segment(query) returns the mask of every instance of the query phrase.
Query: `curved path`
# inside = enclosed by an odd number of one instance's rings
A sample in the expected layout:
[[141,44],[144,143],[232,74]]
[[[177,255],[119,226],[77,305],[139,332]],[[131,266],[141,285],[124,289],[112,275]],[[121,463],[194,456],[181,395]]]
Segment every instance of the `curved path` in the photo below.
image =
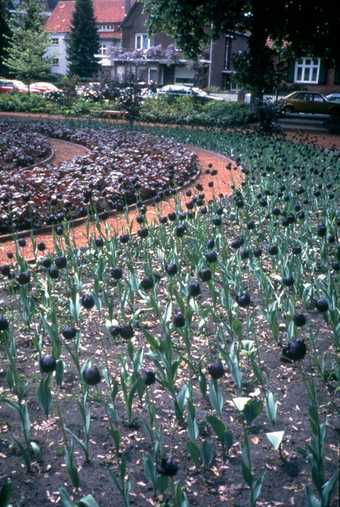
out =
[[[195,147],[190,147],[198,156],[201,173],[194,183],[177,193],[184,208],[189,198],[185,195],[188,190],[197,193],[196,184],[201,183],[207,201],[213,199],[221,194],[226,195],[231,195],[233,186],[239,186],[243,178],[241,171],[236,167],[234,162],[219,154]],[[307,142],[327,148],[335,148],[340,149],[340,136],[324,134],[307,134],[292,131],[286,133],[287,137],[296,142]],[[87,154],[88,150],[84,147],[67,142],[53,139],[51,143],[55,150],[55,156],[52,161],[53,165],[71,159],[75,156]],[[137,213],[136,209],[130,209],[128,217],[129,223],[128,225],[124,214],[117,214],[102,222],[109,226],[112,235],[124,232],[130,227],[132,232],[136,232],[139,227],[135,220]],[[164,200],[156,206],[148,205],[146,215],[149,223],[154,222],[158,212],[165,216],[174,209],[175,200],[173,197]],[[79,247],[87,245],[87,231],[86,224],[74,226],[72,233],[75,244]],[[8,241],[0,244],[0,264],[9,262],[8,255],[15,251],[14,241]],[[53,250],[53,240],[50,233],[45,233],[36,236],[36,242],[43,241],[49,250]],[[20,250],[28,260],[34,256],[29,239],[26,246]],[[212,169],[218,170],[217,175],[213,176],[206,173]],[[232,164],[232,170],[226,170],[226,164]],[[0,117],[5,116],[0,113]]]
[[[195,147],[188,147],[197,154],[201,173],[191,185],[185,187],[176,194],[185,209],[185,204],[190,198],[186,196],[186,192],[197,193],[196,185],[201,184],[207,202],[217,197],[221,194],[225,196],[231,195],[233,187],[239,186],[243,178],[242,173],[233,161],[219,154]],[[136,232],[139,227],[135,219],[139,212],[135,208],[131,208],[128,215],[129,225],[124,214],[116,214],[103,221],[103,225],[107,224],[110,228],[111,234],[121,234],[131,228],[131,232]],[[53,139],[51,142],[55,150],[55,156],[51,163],[57,164],[64,160],[69,160],[77,155],[83,155],[88,151],[84,147],[70,143]],[[146,216],[149,223],[154,223],[159,212],[164,216],[173,211],[175,204],[175,197],[170,197],[156,205],[148,204]],[[72,235],[77,248],[87,244],[87,224],[76,225],[72,230]],[[15,245],[13,240],[0,244],[0,264],[9,262],[8,254],[15,253]],[[36,242],[44,241],[49,251],[53,251],[53,239],[51,233],[43,233],[35,236]],[[28,238],[26,247],[20,249],[27,260],[34,258],[30,239]],[[212,177],[210,173],[213,168],[218,173]],[[225,168],[230,162],[231,170]]]

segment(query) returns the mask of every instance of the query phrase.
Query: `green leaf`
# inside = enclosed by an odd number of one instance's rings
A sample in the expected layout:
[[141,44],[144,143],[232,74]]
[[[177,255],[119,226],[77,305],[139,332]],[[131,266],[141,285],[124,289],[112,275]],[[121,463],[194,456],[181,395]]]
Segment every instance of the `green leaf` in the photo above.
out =
[[191,441],[188,441],[187,444],[187,449],[189,453],[192,460],[196,466],[199,466],[201,461],[201,452],[198,446],[195,442]]
[[212,465],[214,458],[215,455],[214,448],[213,444],[207,440],[205,440],[202,445],[201,454],[202,461],[205,467],[208,468]]
[[47,418],[49,415],[50,409],[52,401],[52,397],[51,392],[49,387],[50,381],[50,376],[46,377],[48,378],[43,378],[40,382],[37,394],[39,404],[44,411]]
[[76,507],[76,504],[73,503],[68,493],[64,487],[61,487],[59,490],[60,497],[63,504],[63,507]]
[[274,424],[276,423],[277,417],[278,404],[274,397],[273,393],[270,391],[268,391],[265,396],[266,408],[267,415],[271,423]]
[[99,507],[98,503],[96,501],[92,495],[88,495],[84,497],[78,502],[79,507]]
[[275,432],[272,432],[266,433],[266,435],[269,441],[272,445],[274,449],[274,450],[278,450],[280,446],[284,435],[284,431],[279,431]]
[[307,507],[322,507],[321,501],[311,492],[309,487],[307,485],[305,492],[306,490],[306,493]]
[[12,494],[12,484],[11,482],[8,478],[5,483],[2,487],[0,491],[0,507],[8,507],[9,505],[10,498]]
[[253,487],[253,492],[255,500],[256,501],[259,497],[261,493],[263,483],[265,474],[262,474],[262,476],[254,482]]
[[322,486],[322,491],[323,505],[327,507],[330,505],[331,500],[336,484],[339,479],[339,475],[337,470],[336,470],[332,477]]
[[35,441],[31,441],[30,443],[30,447],[32,451],[34,457],[37,459],[41,456],[41,451],[40,447]]
[[73,445],[73,441],[69,449],[65,447],[65,454],[64,456],[65,462],[69,476],[71,480],[72,486],[76,488],[79,488],[80,484],[80,480],[78,472],[76,465],[74,461]]
[[60,386],[62,385],[64,370],[64,364],[63,360],[59,359],[56,363],[56,382],[58,386]]
[[243,411],[243,415],[248,424],[251,424],[255,418],[259,416],[262,411],[263,405],[262,401],[261,400],[251,399],[251,400],[247,402],[245,406]]
[[155,486],[156,491],[160,494],[162,494],[165,492],[168,487],[168,485],[169,481],[167,476],[162,476],[161,474],[157,479]]
[[156,468],[154,463],[150,456],[144,456],[144,473],[146,478],[153,484],[154,488],[155,488],[157,477]]
[[190,395],[188,387],[186,384],[184,384],[177,395],[176,398],[177,404],[182,414],[186,405]]

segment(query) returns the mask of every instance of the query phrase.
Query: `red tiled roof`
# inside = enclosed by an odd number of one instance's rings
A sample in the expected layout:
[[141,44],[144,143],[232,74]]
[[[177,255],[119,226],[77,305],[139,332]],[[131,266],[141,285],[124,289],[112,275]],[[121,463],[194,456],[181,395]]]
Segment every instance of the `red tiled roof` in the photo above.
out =
[[[72,17],[75,7],[75,0],[60,0],[46,23],[45,28],[47,32],[70,32]],[[94,12],[97,23],[118,23],[122,22],[125,16],[125,9],[124,0],[93,0]]]

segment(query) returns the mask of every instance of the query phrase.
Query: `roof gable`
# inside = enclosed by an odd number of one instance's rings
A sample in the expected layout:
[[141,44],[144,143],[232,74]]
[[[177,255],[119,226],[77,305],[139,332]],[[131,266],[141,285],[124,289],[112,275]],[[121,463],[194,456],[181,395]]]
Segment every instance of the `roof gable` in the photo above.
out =
[[[46,32],[70,32],[71,28],[72,18],[76,3],[75,0],[60,0],[46,23],[45,28]],[[121,23],[125,16],[125,5],[124,0],[93,0],[94,12],[97,23]]]

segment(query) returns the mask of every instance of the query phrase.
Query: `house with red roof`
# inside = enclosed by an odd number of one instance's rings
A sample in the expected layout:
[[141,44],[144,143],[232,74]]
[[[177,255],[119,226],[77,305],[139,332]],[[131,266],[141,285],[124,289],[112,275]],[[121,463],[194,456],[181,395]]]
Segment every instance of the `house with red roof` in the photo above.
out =
[[[121,24],[124,19],[126,14],[130,7],[130,2],[127,0],[93,0],[93,4],[97,27],[100,39],[100,50],[98,55],[95,55],[103,67],[110,66],[110,60],[109,56],[113,49],[121,48],[121,41],[122,37],[121,28]],[[67,47],[69,35],[71,31],[72,18],[76,2],[75,0],[60,0],[52,12],[45,25],[45,29],[50,35],[51,44],[46,55],[52,59],[52,72],[56,74],[65,75],[68,70]]]

